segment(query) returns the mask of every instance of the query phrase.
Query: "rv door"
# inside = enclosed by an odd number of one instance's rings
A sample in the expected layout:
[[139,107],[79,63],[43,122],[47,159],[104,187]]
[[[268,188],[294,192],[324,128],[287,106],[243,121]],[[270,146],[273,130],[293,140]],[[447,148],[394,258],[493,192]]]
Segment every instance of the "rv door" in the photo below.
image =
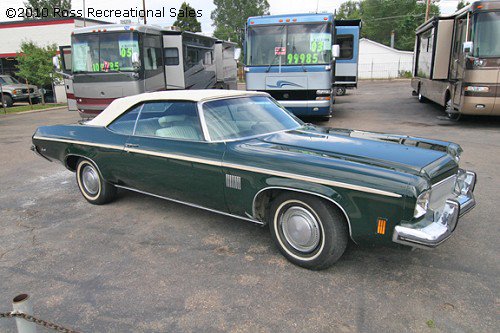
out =
[[[69,111],[78,111],[77,106],[76,99],[74,93],[72,71],[72,57],[71,46],[60,46],[59,50],[61,62],[61,68],[62,72],[67,75],[63,76],[64,90],[66,94],[66,97]],[[57,93],[63,89],[58,89],[56,85],[56,96],[57,98]]]

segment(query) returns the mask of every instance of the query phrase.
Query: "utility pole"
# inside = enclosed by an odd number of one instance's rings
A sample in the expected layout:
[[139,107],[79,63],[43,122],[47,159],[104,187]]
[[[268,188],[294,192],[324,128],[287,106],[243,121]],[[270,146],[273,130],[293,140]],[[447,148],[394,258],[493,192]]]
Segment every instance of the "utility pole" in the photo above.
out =
[[426,8],[425,23],[429,18],[429,17],[431,2],[433,0],[427,0],[426,3]]
[[147,18],[146,7],[146,3],[145,5],[146,0],[143,0],[143,4],[144,18],[143,16],[144,20],[144,24],[147,24]]
[[85,28],[86,26],[86,7],[85,0],[81,0],[83,1],[83,22]]

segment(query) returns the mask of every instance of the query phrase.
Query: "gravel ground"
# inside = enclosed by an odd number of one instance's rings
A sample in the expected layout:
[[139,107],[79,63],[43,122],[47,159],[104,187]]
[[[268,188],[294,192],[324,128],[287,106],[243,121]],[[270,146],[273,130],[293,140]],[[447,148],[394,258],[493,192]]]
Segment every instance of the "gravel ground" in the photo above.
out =
[[[74,176],[61,165],[45,161],[29,152],[30,138],[37,126],[78,121],[78,114],[62,111],[53,111],[0,117],[0,312],[10,310],[12,297],[22,292],[29,293],[33,300],[36,315],[87,332],[422,332],[500,332],[499,263],[499,243],[498,168],[500,164],[500,118],[468,117],[458,122],[439,121],[440,108],[431,104],[420,104],[412,95],[408,81],[362,83],[359,88],[338,99],[335,116],[329,122],[330,126],[409,134],[458,142],[464,149],[461,166],[477,171],[480,180],[476,189],[477,207],[461,220],[454,237],[433,251],[418,250],[412,251],[384,248],[363,248],[351,245],[338,263],[326,271],[314,272],[299,268],[286,261],[272,244],[268,229],[250,223],[125,191],[121,192],[118,201],[105,206],[92,206],[85,201],[78,191]],[[0,332],[15,332],[15,322],[11,319],[0,319]]]

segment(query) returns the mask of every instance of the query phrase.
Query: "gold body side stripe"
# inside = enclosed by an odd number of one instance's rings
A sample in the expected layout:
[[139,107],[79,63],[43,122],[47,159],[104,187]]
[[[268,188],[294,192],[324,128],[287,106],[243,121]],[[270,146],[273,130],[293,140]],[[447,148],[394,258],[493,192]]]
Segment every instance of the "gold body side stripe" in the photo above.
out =
[[41,140],[63,142],[82,145],[127,151],[128,152],[148,155],[186,161],[203,164],[211,165],[252,172],[271,175],[325,185],[330,186],[344,188],[363,192],[376,194],[391,197],[400,198],[402,195],[395,193],[376,189],[369,187],[351,184],[330,180],[291,173],[249,166],[193,157],[181,155],[158,152],[134,148],[126,148],[122,146],[109,145],[72,140],[54,138],[50,138],[35,136],[34,139]]

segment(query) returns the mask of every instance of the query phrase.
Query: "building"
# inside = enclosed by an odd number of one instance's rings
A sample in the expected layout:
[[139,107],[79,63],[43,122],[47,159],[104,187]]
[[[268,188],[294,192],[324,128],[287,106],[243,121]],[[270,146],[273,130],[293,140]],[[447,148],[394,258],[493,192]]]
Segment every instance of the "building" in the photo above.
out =
[[[15,76],[17,63],[16,58],[23,41],[31,40],[40,46],[44,46],[55,43],[58,46],[66,46],[71,44],[71,34],[74,29],[81,27],[109,23],[101,21],[77,18],[63,18],[61,19],[50,19],[34,20],[14,21],[0,22],[0,73]],[[63,100],[58,97],[58,102]],[[59,94],[61,96],[65,95]]]
[[409,75],[411,76],[413,61],[413,52],[409,51],[401,51],[371,40],[363,38],[360,41],[358,73],[360,79],[386,79],[402,77]]

